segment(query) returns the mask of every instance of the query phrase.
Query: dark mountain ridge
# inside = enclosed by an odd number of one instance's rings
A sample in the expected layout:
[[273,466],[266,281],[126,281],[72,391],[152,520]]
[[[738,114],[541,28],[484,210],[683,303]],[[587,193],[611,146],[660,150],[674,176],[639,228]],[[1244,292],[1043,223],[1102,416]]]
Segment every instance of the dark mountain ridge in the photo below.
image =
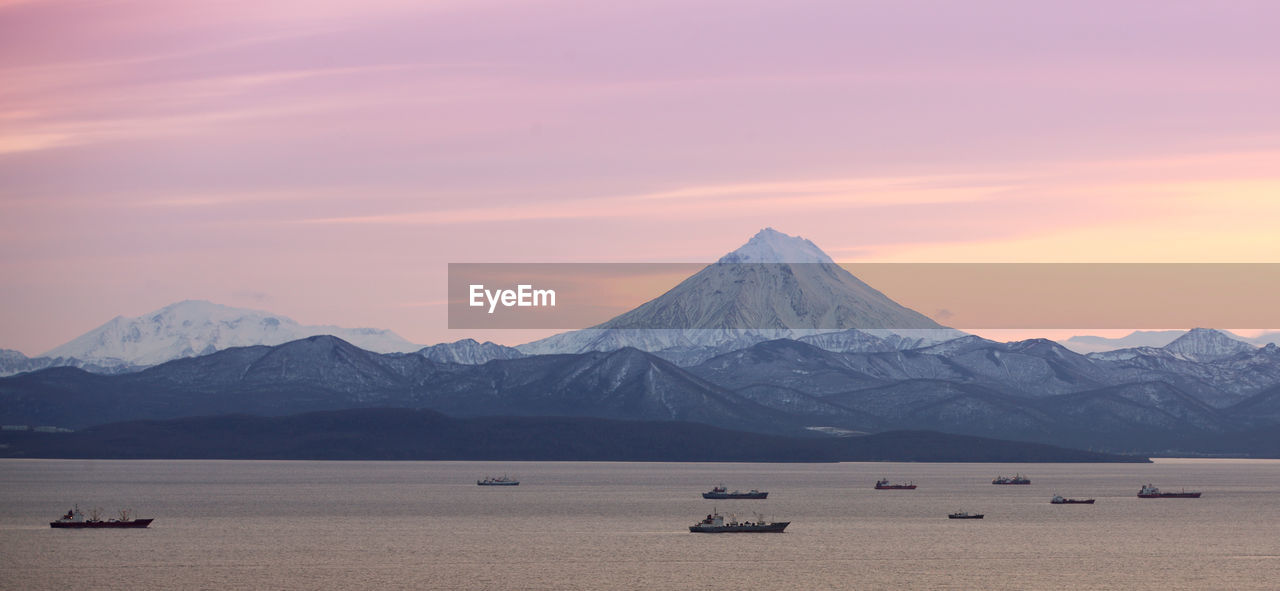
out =
[[47,458],[372,460],[709,461],[780,462],[889,461],[1076,462],[1146,462],[1146,458],[1064,449],[1051,446],[926,432],[892,432],[862,437],[836,438],[801,438],[732,431],[681,421],[624,421],[592,418],[498,417],[461,419],[422,409],[373,408],[309,413],[278,417],[231,415],[106,424],[71,433],[0,432],[0,457]]
[[[1001,343],[971,336],[912,350],[838,354],[801,341],[784,339],[761,342],[685,369],[638,349],[497,359],[478,365],[438,362],[416,353],[374,354],[333,336],[315,336],[273,347],[259,346],[228,349],[204,356],[176,360],[135,373],[109,376],[60,367],[0,379],[0,424],[81,428],[109,422],[237,413],[273,416],[313,411],[392,406],[433,409],[461,417],[504,416],[565,416],[615,419],[692,421],[726,428],[776,434],[812,433],[811,426],[859,432],[921,429],[1106,449],[1158,451],[1201,447],[1217,441],[1239,453],[1252,453],[1234,438],[1236,433],[1280,425],[1270,390],[1280,386],[1280,348],[1242,350],[1210,362],[1191,361],[1165,352],[1130,352],[1130,356],[1080,356],[1046,339]],[[1229,393],[1217,387],[1230,375],[1244,376]]]
[[378,354],[365,351],[335,337],[315,336],[274,347],[233,348],[200,357],[176,360],[133,374],[107,377],[65,367],[0,379],[0,423],[80,428],[107,422],[243,412],[267,415],[378,406],[431,408],[463,416],[497,415],[560,416],[694,421],[766,432],[792,432],[802,428],[796,419],[743,398],[652,355],[634,349],[574,355],[553,355],[494,361],[481,365],[441,364],[415,354]]

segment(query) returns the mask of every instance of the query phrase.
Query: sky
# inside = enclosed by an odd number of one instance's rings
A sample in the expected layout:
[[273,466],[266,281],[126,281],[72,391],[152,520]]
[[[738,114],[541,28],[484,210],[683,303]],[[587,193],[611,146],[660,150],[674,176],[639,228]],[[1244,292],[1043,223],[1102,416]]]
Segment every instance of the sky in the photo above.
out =
[[518,2],[427,0],[173,2],[169,0],[0,0],[0,346],[38,355],[119,315],[138,316],[185,298],[267,310],[310,324],[380,327],[425,344],[473,336],[516,345],[525,335],[448,330],[444,283],[449,262],[712,262],[767,226],[812,240],[839,262],[1280,262],[1280,35],[1280,4],[1272,2],[773,1]]

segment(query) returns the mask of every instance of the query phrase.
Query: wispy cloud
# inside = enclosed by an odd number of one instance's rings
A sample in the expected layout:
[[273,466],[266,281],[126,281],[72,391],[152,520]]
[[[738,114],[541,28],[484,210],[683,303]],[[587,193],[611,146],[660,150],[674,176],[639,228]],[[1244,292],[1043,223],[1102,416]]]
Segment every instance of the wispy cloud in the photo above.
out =
[[342,79],[437,69],[474,68],[469,64],[375,64],[366,66],[299,69],[248,74],[223,75],[160,81],[147,81],[130,84],[131,92],[122,93],[118,85],[113,87],[92,86],[50,97],[41,92],[6,101],[0,95],[0,108],[7,109],[0,122],[5,133],[0,142],[0,153],[35,151],[59,147],[153,137],[194,135],[234,121],[261,120],[276,121],[353,108],[353,98],[337,95],[313,98],[304,102],[294,101],[294,94],[272,95],[273,89],[324,78],[328,85],[341,84]]
[[799,208],[814,210],[973,202],[989,199],[1016,186],[1011,184],[978,184],[973,177],[955,177],[961,186],[948,186],[943,177],[912,178],[830,179],[692,186],[666,191],[631,195],[551,201],[542,200],[532,204],[411,211],[373,215],[304,218],[296,223],[334,225],[431,225],[543,220],[670,216],[714,216],[741,209],[758,213]]

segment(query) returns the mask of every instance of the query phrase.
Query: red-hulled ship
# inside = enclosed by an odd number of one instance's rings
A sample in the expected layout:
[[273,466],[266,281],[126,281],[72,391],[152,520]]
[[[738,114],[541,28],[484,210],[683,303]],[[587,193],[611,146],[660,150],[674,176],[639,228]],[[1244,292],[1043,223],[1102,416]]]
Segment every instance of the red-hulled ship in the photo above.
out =
[[913,490],[917,488],[915,484],[911,482],[904,484],[891,484],[889,480],[885,479],[881,479],[876,482],[875,489],[880,490]]
[[121,510],[119,519],[114,518],[105,520],[99,519],[100,509],[90,509],[90,515],[87,519],[76,506],[56,521],[50,522],[50,528],[73,528],[77,529],[100,528],[147,528],[154,519],[150,518],[144,519],[130,519],[130,509]]
[[1151,484],[1146,484],[1141,489],[1137,495],[1140,498],[1200,498],[1202,493],[1183,490],[1180,492],[1161,492],[1158,488]]

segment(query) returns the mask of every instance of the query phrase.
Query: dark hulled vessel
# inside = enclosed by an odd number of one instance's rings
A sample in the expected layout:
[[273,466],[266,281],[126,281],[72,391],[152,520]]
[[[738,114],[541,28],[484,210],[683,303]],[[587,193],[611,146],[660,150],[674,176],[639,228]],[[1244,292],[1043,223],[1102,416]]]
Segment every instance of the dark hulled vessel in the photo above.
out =
[[50,522],[50,528],[88,529],[147,528],[152,522],[154,518],[140,519],[131,519],[129,509],[122,510],[118,519],[114,518],[105,520],[99,518],[99,510],[95,509],[90,511],[90,515],[87,519],[76,506],[54,522]]
[[711,491],[702,493],[703,499],[767,499],[768,491],[760,491],[753,489],[747,492],[737,491],[729,492],[723,484],[713,487]]
[[701,521],[688,527],[691,533],[782,533],[790,522],[766,522],[763,518],[758,516],[756,521],[750,521],[740,522],[735,518],[731,516],[727,521],[723,515],[713,512]]
[[1140,498],[1200,498],[1202,492],[1185,491],[1185,489],[1179,492],[1163,492],[1152,484],[1148,484],[1143,486],[1137,495]]
[[887,479],[882,479],[877,481],[874,488],[877,490],[913,490],[918,487],[913,482],[893,484]]

